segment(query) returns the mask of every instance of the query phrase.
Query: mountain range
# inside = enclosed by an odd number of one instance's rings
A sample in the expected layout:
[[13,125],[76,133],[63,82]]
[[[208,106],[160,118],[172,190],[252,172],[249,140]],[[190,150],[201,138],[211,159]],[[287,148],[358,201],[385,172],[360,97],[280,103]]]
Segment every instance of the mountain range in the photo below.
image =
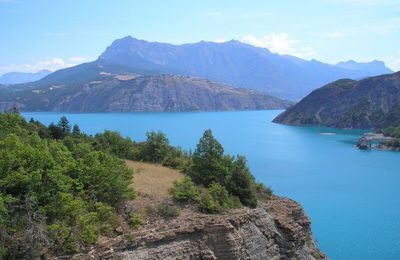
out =
[[357,81],[348,79],[338,80],[314,91],[294,106],[288,109],[277,117],[274,122],[292,125],[320,125],[343,128],[379,128],[400,125],[400,72],[396,73],[368,78]]
[[[285,100],[298,100],[316,88],[334,80],[342,78],[360,79],[372,75],[392,73],[383,62],[377,61],[366,63],[358,63],[354,61],[341,62],[335,65],[331,65],[314,60],[308,61],[292,56],[275,54],[268,50],[233,40],[221,43],[205,42],[177,45],[139,40],[129,36],[114,41],[95,61],[56,71],[34,82],[0,85],[0,107],[4,109],[17,102],[23,110],[52,111],[167,111],[268,109],[284,109],[292,103]],[[138,96],[146,101],[139,101]],[[120,80],[125,77],[130,80]]]
[[39,80],[52,73],[50,70],[40,70],[40,71],[33,73],[16,72],[12,72],[6,73],[1,76],[0,77],[0,84],[18,84],[22,83],[33,82]]
[[177,45],[139,40],[129,36],[124,38],[116,40],[100,55],[99,60],[113,64],[125,65],[135,69],[139,69],[192,76],[197,76],[238,87],[250,88],[259,90],[274,96],[296,101],[308,94],[313,90],[335,80],[343,78],[358,79],[370,76],[392,73],[390,69],[385,66],[383,62],[375,61],[368,63],[357,63],[353,61],[344,62],[334,65],[327,64],[316,60],[306,60],[288,55],[281,55],[271,52],[265,48],[257,47],[234,40],[222,43],[208,42],[203,41],[198,43]]

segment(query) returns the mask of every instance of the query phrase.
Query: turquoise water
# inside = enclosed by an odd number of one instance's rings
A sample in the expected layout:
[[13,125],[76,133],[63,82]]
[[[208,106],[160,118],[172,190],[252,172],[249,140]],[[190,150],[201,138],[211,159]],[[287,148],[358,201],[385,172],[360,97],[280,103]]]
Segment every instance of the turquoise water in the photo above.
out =
[[[72,124],[78,124],[84,132],[92,134],[106,129],[115,130],[136,140],[143,140],[147,130],[161,130],[166,133],[172,144],[193,150],[205,128],[211,128],[228,153],[245,155],[256,178],[271,187],[276,194],[289,197],[301,203],[312,220],[313,233],[321,249],[333,259],[400,259],[400,253],[400,153],[377,151],[360,151],[353,146],[360,132],[322,128],[282,126],[270,122],[281,111],[249,111],[245,112],[172,113],[87,113],[76,114],[54,113],[23,113],[27,119],[34,118],[46,124],[57,122],[62,115],[66,115]],[[337,135],[325,135],[320,133],[333,132]]]

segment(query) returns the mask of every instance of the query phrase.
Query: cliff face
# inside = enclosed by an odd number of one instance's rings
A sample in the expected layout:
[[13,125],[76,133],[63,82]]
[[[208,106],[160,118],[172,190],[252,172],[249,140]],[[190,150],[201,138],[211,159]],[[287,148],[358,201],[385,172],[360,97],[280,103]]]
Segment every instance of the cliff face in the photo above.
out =
[[310,226],[310,221],[299,204],[289,199],[274,197],[269,201],[262,204],[256,209],[245,208],[232,210],[223,215],[206,215],[185,209],[176,219],[159,221],[155,223],[149,223],[145,225],[131,235],[132,239],[128,240],[122,235],[111,240],[104,241],[86,253],[75,255],[71,259],[228,259],[326,259],[325,255],[319,251],[312,237]]
[[400,124],[400,72],[379,76],[357,81],[345,79],[334,82],[314,91],[294,106],[288,109],[277,117],[274,122],[292,125],[300,125],[304,124],[315,125],[322,125],[343,128],[380,128]]
[[145,76],[110,75],[86,83],[51,85],[30,88],[19,91],[9,91],[5,94],[0,93],[0,105],[18,102],[23,111],[54,111],[77,112],[127,112],[202,111],[266,109],[279,109],[287,107],[292,103],[281,99],[265,95],[252,90],[236,88],[202,79],[190,77],[167,75]]

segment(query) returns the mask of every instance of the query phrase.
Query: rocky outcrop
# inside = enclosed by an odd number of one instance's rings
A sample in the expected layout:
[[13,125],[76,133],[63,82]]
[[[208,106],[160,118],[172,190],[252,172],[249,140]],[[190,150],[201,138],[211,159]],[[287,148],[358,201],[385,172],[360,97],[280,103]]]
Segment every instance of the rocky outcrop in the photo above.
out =
[[310,226],[310,221],[299,204],[289,199],[274,197],[274,198],[254,209],[245,208],[232,210],[222,215],[207,215],[187,210],[183,210],[179,217],[172,220],[146,224],[139,230],[129,235],[122,235],[110,240],[106,240],[85,253],[74,255],[71,259],[230,259],[326,259],[325,255],[319,251],[312,237]]
[[371,147],[367,139],[363,137],[361,137],[358,141],[357,143],[357,147],[362,150],[366,150],[371,149]]
[[274,122],[292,125],[321,125],[342,128],[381,128],[396,125],[400,125],[400,72],[397,73],[373,77],[357,81],[345,79],[334,82],[314,91],[294,106],[288,109],[277,117]]

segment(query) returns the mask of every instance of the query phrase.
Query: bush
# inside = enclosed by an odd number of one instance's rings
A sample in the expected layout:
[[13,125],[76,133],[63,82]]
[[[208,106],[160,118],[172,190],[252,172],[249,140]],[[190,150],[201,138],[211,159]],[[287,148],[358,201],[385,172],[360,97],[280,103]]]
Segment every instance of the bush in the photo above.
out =
[[224,187],[217,183],[212,183],[202,196],[199,203],[199,208],[201,212],[208,213],[219,213],[223,212],[227,209],[232,208],[236,208],[242,206],[238,198],[230,195]]
[[198,201],[199,197],[199,192],[197,188],[193,182],[190,178],[191,177],[186,177],[181,181],[174,181],[173,186],[169,191],[169,192],[172,196],[174,200],[183,202],[192,201]]
[[187,167],[187,166],[190,162],[190,155],[186,152],[182,150],[180,149],[182,148],[169,147],[167,154],[164,158],[161,165],[184,171]]
[[148,215],[161,217],[165,219],[168,219],[173,218],[179,216],[179,208],[167,200],[166,200],[162,202],[153,207],[149,206],[146,208],[146,212]]
[[130,212],[128,221],[132,228],[135,229],[139,228],[139,226],[143,224],[143,220],[140,214],[138,213],[131,213]]
[[272,194],[272,189],[268,187],[267,187],[262,183],[257,183],[255,187],[257,196],[259,200],[266,202],[267,201],[271,198]]

